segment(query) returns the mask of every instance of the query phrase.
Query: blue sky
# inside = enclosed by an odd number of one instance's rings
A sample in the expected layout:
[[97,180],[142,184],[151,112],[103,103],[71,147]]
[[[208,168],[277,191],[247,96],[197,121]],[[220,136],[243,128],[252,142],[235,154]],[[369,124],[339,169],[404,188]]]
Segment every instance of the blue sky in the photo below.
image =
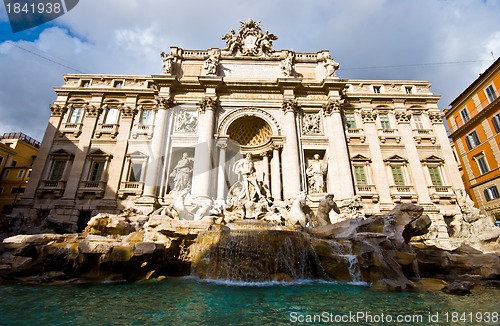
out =
[[432,83],[431,91],[442,96],[439,106],[443,109],[486,69],[500,53],[500,1],[408,0],[280,0],[270,1],[218,0],[206,1],[196,0],[177,2],[154,0],[84,0],[68,13],[42,26],[17,33],[11,32],[4,6],[0,4],[0,108],[2,115],[0,122],[0,133],[21,131],[41,141],[50,115],[49,105],[56,99],[53,87],[62,86],[64,74],[76,72],[150,75],[161,73],[160,51],[168,51],[171,45],[188,49],[205,49],[226,46],[220,37],[231,29],[238,29],[241,21],[252,18],[280,38],[274,42],[274,49],[291,49],[301,52],[314,52],[327,49],[340,64],[339,76],[343,78],[366,79],[426,80]]

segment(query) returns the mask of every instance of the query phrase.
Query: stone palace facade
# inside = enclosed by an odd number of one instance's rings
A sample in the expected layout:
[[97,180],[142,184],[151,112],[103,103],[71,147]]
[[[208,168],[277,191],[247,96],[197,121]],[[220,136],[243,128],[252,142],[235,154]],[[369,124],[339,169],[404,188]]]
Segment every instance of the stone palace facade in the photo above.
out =
[[187,190],[193,202],[208,198],[224,200],[239,177],[234,170],[235,163],[247,153],[254,164],[256,180],[275,201],[286,200],[305,190],[312,208],[328,193],[334,194],[337,202],[354,199],[361,204],[365,216],[389,211],[396,203],[407,202],[422,205],[442,231],[446,233],[445,219],[461,213],[456,193],[464,188],[443,123],[438,103],[439,97],[431,92],[429,81],[341,79],[335,75],[339,66],[327,51],[305,53],[273,49],[275,35],[262,31],[259,23],[251,20],[241,23],[240,29],[222,36],[227,45],[225,49],[191,50],[171,47],[169,53],[161,53],[164,73],[147,76],[70,74],[65,76],[65,84],[55,89],[58,97],[50,108],[52,112],[31,177],[30,182],[17,211],[57,223],[66,223],[69,228],[82,229],[89,217],[100,212],[117,212],[127,208],[134,208],[147,212],[172,203],[178,193]]

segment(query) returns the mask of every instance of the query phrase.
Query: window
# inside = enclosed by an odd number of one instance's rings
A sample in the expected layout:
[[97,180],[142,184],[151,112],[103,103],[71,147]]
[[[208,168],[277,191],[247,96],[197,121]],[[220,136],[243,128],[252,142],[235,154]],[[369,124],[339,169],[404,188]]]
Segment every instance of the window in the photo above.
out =
[[432,185],[437,186],[442,186],[443,184],[441,176],[439,169],[440,168],[435,166],[433,167],[429,166],[428,169],[432,184]]
[[147,84],[147,88],[149,89],[153,89],[154,87],[154,82],[150,82],[150,80]]
[[461,118],[462,116],[462,121],[465,123],[469,121],[470,119],[470,118],[467,108],[465,108],[460,111]]
[[389,118],[389,115],[387,113],[383,113],[379,115],[380,122],[382,130],[383,129],[391,129]]
[[142,171],[142,163],[131,163],[129,169],[128,178],[126,179],[130,182],[140,182],[141,175]]
[[52,181],[59,181],[62,179],[63,175],[66,165],[66,161],[64,160],[54,160],[52,164],[51,170],[49,176],[49,180]]
[[412,116],[415,128],[420,130],[424,129],[424,127],[422,119],[422,115],[420,114],[413,114]]
[[1,187],[0,188],[0,194],[4,193],[3,192],[3,189],[5,188]]
[[11,167],[16,167],[17,165],[17,161],[13,160],[11,163]]
[[480,142],[476,131],[474,131],[472,132],[466,136],[466,142],[469,150],[473,149],[474,148],[480,144]]
[[486,201],[488,201],[499,198],[500,196],[498,190],[496,186],[492,186],[492,187],[487,188],[484,190],[484,194],[486,199]]
[[413,92],[413,86],[405,86],[405,93],[408,94],[412,94]]
[[9,174],[10,174],[10,170],[5,170],[4,173],[3,178],[8,178]]
[[22,170],[18,171],[17,179],[18,178],[22,178],[24,174],[24,170]]
[[23,194],[25,192],[25,188],[19,187],[20,188],[14,187],[11,190],[11,194]]
[[[498,114],[497,114],[492,118],[492,122],[494,126],[496,132],[499,133],[500,131],[500,113]],[[1,164],[1,159],[0,162]]]
[[104,122],[104,124],[116,124],[118,116],[119,110],[116,108],[111,108],[107,110]]
[[122,88],[124,85],[124,81],[122,80],[116,80],[115,82],[114,80],[113,87],[118,88]]
[[92,80],[82,80],[81,83],[81,87],[90,87],[91,81]]
[[354,113],[346,113],[345,116],[346,120],[346,124],[347,128],[353,129],[356,128],[356,124],[355,117]]
[[0,156],[0,165],[1,165],[4,159],[4,157],[2,156]]
[[78,107],[77,108],[73,108],[71,111],[68,122],[71,123],[79,123],[82,115],[83,109],[84,108]]
[[145,110],[143,110],[141,114],[140,123],[142,125],[152,125],[153,119],[153,110],[147,109]]
[[485,89],[485,91],[487,96],[490,102],[493,102],[497,97],[497,96],[496,92],[492,84]]
[[29,169],[26,177],[29,178],[30,178],[32,170],[30,168],[30,171]]
[[354,168],[356,184],[359,185],[367,185],[367,178],[365,170],[365,166],[356,165]]
[[105,165],[105,162],[103,161],[93,161],[91,167],[89,179],[89,181],[101,181]]
[[391,166],[391,170],[393,177],[395,186],[403,186],[405,185],[405,181],[404,180],[402,166]]
[[485,173],[489,172],[489,168],[486,157],[484,155],[481,155],[474,157],[479,168],[481,174],[485,174]]
[[373,86],[373,92],[376,94],[380,94],[381,92],[381,86]]

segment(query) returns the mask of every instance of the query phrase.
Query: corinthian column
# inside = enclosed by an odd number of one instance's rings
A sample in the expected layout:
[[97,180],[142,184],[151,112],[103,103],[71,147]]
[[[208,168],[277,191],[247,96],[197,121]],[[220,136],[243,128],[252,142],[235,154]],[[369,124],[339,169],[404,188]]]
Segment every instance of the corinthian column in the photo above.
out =
[[157,200],[160,179],[160,169],[162,165],[163,154],[162,152],[165,135],[167,114],[167,110],[174,105],[170,97],[157,97],[157,112],[154,120],[155,126],[151,143],[151,150],[145,177],[145,181],[143,194],[139,201],[140,204],[155,204]]
[[195,155],[193,171],[193,183],[192,193],[193,197],[209,198],[210,197],[212,161],[213,156],[212,151],[214,140],[213,136],[214,132],[215,118],[215,113],[217,102],[215,97],[206,96],[199,104],[199,108],[201,115],[200,121],[204,121],[200,125],[205,127],[199,131],[199,136],[198,143],[195,148]]
[[350,160],[348,153],[346,138],[340,110],[341,103],[341,99],[330,99],[327,103],[323,105],[323,112],[325,119],[326,131],[329,141],[329,150],[330,156],[328,162],[328,177],[327,192],[334,193],[336,197],[340,199],[349,198],[354,196],[354,187],[352,179],[352,174]]
[[282,163],[284,168],[283,169],[287,174],[285,179],[284,177],[284,197],[288,198],[296,196],[301,190],[301,183],[299,151],[295,113],[298,109],[297,101],[294,99],[285,99],[282,106],[285,116],[285,130],[286,142],[284,148],[284,155],[285,157]]
[[271,163],[272,163],[271,168],[271,177],[272,175],[271,184],[271,193],[274,200],[281,200],[281,190],[282,186],[281,184],[280,161],[280,149],[284,146],[275,144],[273,146],[273,155]]
[[217,143],[217,147],[219,148],[219,163],[218,170],[217,193],[217,199],[221,200],[225,199],[226,187],[226,177],[225,169],[226,153],[227,143],[224,141],[222,141]]

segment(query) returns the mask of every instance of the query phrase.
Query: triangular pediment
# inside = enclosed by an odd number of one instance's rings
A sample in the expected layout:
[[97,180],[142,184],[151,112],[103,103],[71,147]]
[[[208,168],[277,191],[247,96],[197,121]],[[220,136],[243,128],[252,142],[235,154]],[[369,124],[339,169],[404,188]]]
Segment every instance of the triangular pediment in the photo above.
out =
[[444,160],[434,155],[432,155],[426,158],[421,160],[421,162],[436,163],[440,163],[444,162]]
[[371,162],[371,159],[368,158],[360,154],[357,155],[351,158],[351,161],[360,162]]
[[133,152],[128,154],[129,157],[144,157],[147,156],[143,153],[139,151],[135,151]]
[[111,156],[111,155],[105,152],[100,149],[96,149],[94,150],[90,152],[89,152],[88,156]]
[[398,155],[394,155],[384,160],[384,162],[407,162],[407,159],[404,158]]
[[50,153],[50,156],[55,157],[53,156],[60,157],[70,157],[75,155],[63,149],[59,149],[59,150],[54,151]]

